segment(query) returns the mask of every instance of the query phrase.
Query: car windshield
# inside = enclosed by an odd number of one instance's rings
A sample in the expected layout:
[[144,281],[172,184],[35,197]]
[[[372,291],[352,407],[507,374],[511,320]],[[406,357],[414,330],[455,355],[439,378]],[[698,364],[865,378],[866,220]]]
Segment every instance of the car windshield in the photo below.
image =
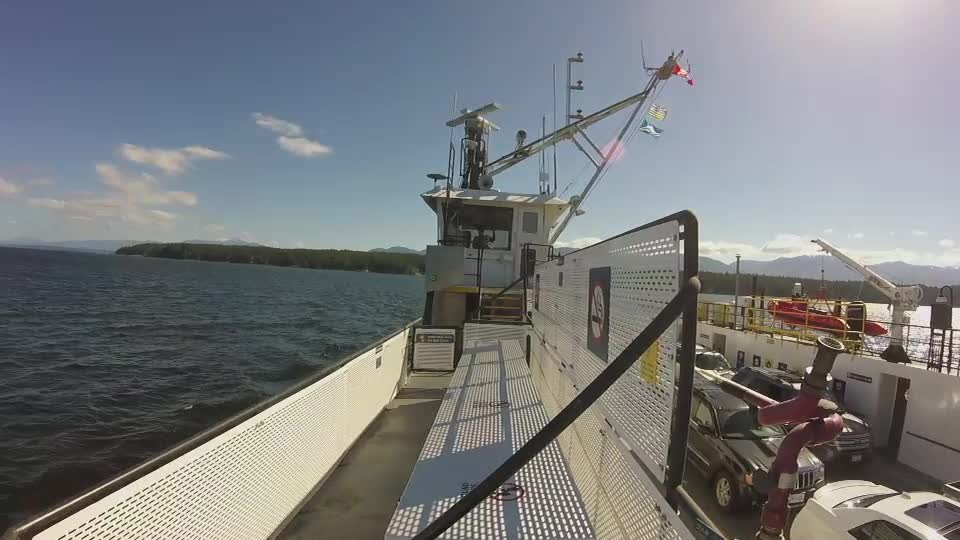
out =
[[721,370],[719,369],[731,370],[731,367],[723,355],[717,352],[709,351],[697,353],[695,363],[698,368],[709,370]]
[[748,409],[743,409],[734,411],[720,411],[723,427],[723,438],[730,439],[762,439],[780,437],[785,436],[785,429],[781,426],[760,426],[755,423],[754,418]]
[[908,516],[919,521],[936,530],[946,530],[951,529],[960,524],[960,507],[946,500],[935,500],[917,506],[903,513]]

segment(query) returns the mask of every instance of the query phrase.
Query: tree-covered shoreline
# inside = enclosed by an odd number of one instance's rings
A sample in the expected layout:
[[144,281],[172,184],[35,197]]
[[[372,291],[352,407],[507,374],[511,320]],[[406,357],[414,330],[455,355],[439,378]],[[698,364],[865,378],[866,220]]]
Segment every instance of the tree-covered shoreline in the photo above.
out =
[[118,249],[115,254],[176,259],[184,259],[245,264],[256,264],[286,267],[373,272],[399,274],[415,274],[424,272],[424,255],[327,249],[290,249],[259,246],[182,243],[143,243]]
[[[823,284],[829,299],[860,300],[867,302],[884,304],[889,303],[888,299],[867,282],[853,280],[837,281],[825,280]],[[805,293],[812,297],[816,295],[820,286],[820,280],[780,276],[757,275],[757,295],[764,293],[769,297],[787,297],[791,296],[794,283],[802,283]],[[728,273],[700,272],[699,276],[702,284],[700,293],[734,295],[736,274]],[[741,274],[739,289],[740,295],[750,295],[754,276],[750,274]],[[930,305],[938,295],[939,287],[920,285],[924,292],[922,305]],[[954,290],[960,290],[960,286],[954,285]]]

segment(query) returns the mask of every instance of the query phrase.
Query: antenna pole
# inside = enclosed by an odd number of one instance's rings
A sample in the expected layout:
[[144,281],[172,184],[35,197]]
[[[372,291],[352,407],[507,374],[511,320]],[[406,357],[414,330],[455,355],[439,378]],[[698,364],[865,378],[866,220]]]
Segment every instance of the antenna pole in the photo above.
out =
[[[539,191],[541,194],[549,192],[549,176],[546,159],[546,154],[541,152],[540,156],[539,187]],[[542,117],[541,139],[546,136],[546,117],[545,113]]]
[[583,54],[579,52],[576,55],[567,59],[567,74],[566,95],[567,99],[566,106],[566,113],[565,126],[570,124],[571,117],[571,110],[572,90],[581,90],[583,89],[582,85],[578,83],[576,87],[572,85],[572,63],[583,63]]
[[567,63],[566,86],[566,103],[565,126],[569,125],[570,121],[571,109],[571,70],[572,62],[568,57]]
[[[557,83],[556,66],[556,62],[553,65],[553,131],[557,132],[557,98],[556,87]],[[552,192],[557,193],[557,161],[556,146],[555,142],[552,146],[553,160],[553,179],[554,183]]]

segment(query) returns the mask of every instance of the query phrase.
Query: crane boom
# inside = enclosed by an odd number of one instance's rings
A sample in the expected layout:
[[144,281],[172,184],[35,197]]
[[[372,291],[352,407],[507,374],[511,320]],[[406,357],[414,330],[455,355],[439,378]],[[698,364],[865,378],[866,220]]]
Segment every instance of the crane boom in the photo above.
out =
[[819,238],[811,241],[818,245],[825,251],[838,258],[848,267],[864,276],[867,281],[892,301],[895,300],[895,294],[898,287],[888,280],[854,259],[848,256],[831,244]]
[[873,286],[888,298],[893,309],[891,317],[891,338],[890,343],[880,356],[888,361],[909,363],[910,359],[903,345],[904,327],[910,324],[910,318],[905,312],[916,310],[920,304],[923,294],[922,288],[916,285],[904,286],[898,286],[854,259],[848,256],[829,243],[821,239],[811,240],[825,251],[841,260],[845,265],[861,274]]

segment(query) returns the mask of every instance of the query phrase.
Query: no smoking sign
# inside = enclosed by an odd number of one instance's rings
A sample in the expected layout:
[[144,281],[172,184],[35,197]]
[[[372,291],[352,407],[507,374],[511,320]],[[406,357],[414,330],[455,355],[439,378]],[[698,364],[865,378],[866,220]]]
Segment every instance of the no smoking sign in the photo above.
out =
[[610,314],[610,291],[611,271],[610,267],[590,268],[589,277],[588,316],[587,341],[588,349],[595,354],[602,360],[606,362],[608,357]]

